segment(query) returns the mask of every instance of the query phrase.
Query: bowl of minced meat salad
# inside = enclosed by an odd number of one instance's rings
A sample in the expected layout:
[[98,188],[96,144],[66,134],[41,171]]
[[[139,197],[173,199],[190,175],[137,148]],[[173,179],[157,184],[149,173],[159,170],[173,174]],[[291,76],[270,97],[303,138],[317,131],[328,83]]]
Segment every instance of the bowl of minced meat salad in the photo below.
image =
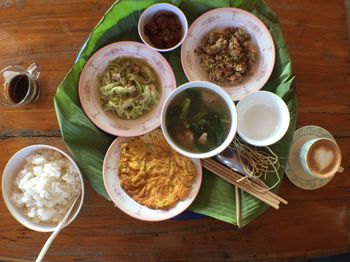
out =
[[4,201],[10,212],[18,222],[30,229],[41,232],[52,232],[57,226],[59,222],[64,216],[76,198],[79,197],[65,225],[66,226],[72,222],[79,212],[83,203],[84,189],[82,175],[78,167],[71,157],[59,149],[48,145],[33,145],[22,149],[14,154],[5,167],[2,179],[2,192]]
[[138,31],[141,39],[147,46],[160,52],[164,52],[171,51],[181,45],[185,38],[188,30],[188,23],[186,17],[182,11],[177,7],[171,4],[165,3],[159,3],[151,6],[145,10],[142,14],[139,19],[138,26]]
[[224,88],[233,100],[237,101],[250,93],[257,91],[263,87],[270,76],[274,67],[275,57],[275,50],[273,40],[269,31],[262,21],[252,14],[241,9],[235,8],[217,8],[209,11],[200,16],[191,24],[186,38],[181,47],[181,61],[184,72],[189,81],[206,81],[214,83]]

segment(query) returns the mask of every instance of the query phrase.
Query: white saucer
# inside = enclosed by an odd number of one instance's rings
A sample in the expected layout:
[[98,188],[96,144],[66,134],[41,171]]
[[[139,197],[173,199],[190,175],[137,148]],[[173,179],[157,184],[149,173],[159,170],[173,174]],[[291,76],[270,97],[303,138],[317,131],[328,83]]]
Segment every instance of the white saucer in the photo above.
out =
[[285,172],[287,176],[292,183],[300,188],[310,190],[317,189],[327,184],[332,178],[332,177],[325,179],[321,179],[307,175],[301,166],[299,159],[299,152],[302,145],[308,140],[316,138],[328,138],[335,141],[334,137],[326,130],[320,127],[311,125],[309,126],[305,126],[295,131],[292,146],[290,152],[289,158]]

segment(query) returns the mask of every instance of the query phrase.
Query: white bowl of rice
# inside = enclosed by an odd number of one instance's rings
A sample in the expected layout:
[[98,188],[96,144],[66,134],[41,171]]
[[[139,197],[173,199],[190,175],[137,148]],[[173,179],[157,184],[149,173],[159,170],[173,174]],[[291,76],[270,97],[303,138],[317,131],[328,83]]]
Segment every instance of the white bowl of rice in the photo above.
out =
[[5,204],[14,218],[24,226],[35,231],[44,232],[50,232],[54,231],[59,222],[64,216],[74,200],[80,194],[79,198],[74,207],[64,227],[72,222],[78,214],[82,206],[84,195],[84,187],[82,175],[77,165],[72,158],[60,149],[47,145],[31,145],[20,150],[13,155],[6,165],[2,177],[2,193]]

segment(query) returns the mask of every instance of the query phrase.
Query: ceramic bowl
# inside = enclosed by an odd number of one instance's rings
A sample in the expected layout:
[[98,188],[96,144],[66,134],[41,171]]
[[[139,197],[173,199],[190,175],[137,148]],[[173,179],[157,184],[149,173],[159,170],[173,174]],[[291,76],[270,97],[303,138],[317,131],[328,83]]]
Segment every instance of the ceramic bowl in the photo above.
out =
[[106,190],[113,203],[125,213],[137,219],[148,221],[160,221],[172,218],[178,215],[187,209],[195,199],[200,189],[202,178],[202,169],[200,161],[196,159],[191,159],[195,166],[197,172],[195,180],[192,185],[192,189],[188,197],[184,200],[180,201],[172,208],[165,210],[149,208],[140,204],[127,194],[120,185],[117,163],[118,163],[120,156],[120,146],[131,138],[118,137],[111,145],[105,156],[103,164],[103,179]]
[[[175,49],[181,45],[185,38],[187,34],[188,28],[188,23],[186,17],[182,11],[177,7],[171,4],[164,3],[160,3],[151,6],[146,9],[142,14],[139,19],[138,26],[138,32],[141,39],[145,44],[151,48],[160,52],[166,52],[171,51]],[[153,45],[148,37],[144,32],[144,27],[152,18],[158,11],[168,11],[176,14],[178,17],[181,23],[183,31],[183,34],[181,39],[179,43],[178,43],[172,47],[164,49],[157,48]]]
[[250,43],[252,48],[258,52],[257,62],[253,65],[251,70],[242,82],[235,85],[222,86],[229,94],[234,101],[238,101],[245,96],[262,88],[269,78],[274,67],[275,59],[275,49],[273,40],[271,34],[262,21],[252,14],[241,9],[235,8],[218,8],[207,12],[200,16],[191,24],[186,38],[181,47],[181,60],[184,71],[187,77],[191,81],[197,81],[199,80],[208,81],[207,73],[201,68],[200,59],[195,53],[195,49],[199,46],[204,36],[213,30],[218,31],[222,30],[227,27],[239,27],[244,29],[251,37]]
[[273,144],[280,140],[288,130],[290,120],[290,116],[288,108],[284,101],[280,97],[273,93],[266,91],[258,91],[247,96],[240,100],[237,105],[238,123],[237,132],[241,138],[251,145],[260,146],[268,146]]
[[[160,115],[161,109],[166,97],[176,88],[176,82],[174,74],[171,67],[165,58],[161,54],[141,43],[128,41],[114,43],[106,46],[96,52],[87,62],[84,67],[80,76],[79,85],[79,95],[82,106],[86,114],[95,125],[106,132],[113,135],[126,137],[133,136],[137,136],[151,131],[160,126]],[[143,59],[158,73],[161,88],[160,92],[161,96],[158,104],[148,112],[135,119],[126,120],[120,118],[115,114],[104,111],[98,93],[98,76],[103,73],[109,62],[119,57],[129,57]]]
[[313,190],[318,189],[326,185],[332,180],[333,176],[321,179],[317,177],[309,175],[304,169],[301,163],[300,158],[300,152],[302,147],[306,142],[314,139],[325,138],[329,139],[336,143],[336,141],[332,134],[323,128],[322,127],[309,125],[300,128],[294,132],[293,140],[291,146],[288,160],[285,172],[290,181],[296,186],[303,189],[308,190]]
[[32,230],[40,232],[53,232],[57,226],[57,224],[41,224],[35,223],[22,213],[22,211],[14,205],[10,198],[13,187],[13,182],[18,173],[23,167],[26,161],[26,157],[27,157],[35,151],[42,149],[47,149],[57,151],[60,153],[70,161],[76,169],[79,175],[82,187],[82,192],[73,209],[67,221],[64,226],[69,225],[77,216],[82,206],[84,197],[84,185],[82,175],[77,165],[71,157],[67,154],[61,150],[55,147],[47,145],[31,145],[20,150],[15,153],[7,163],[4,170],[2,178],[2,193],[4,201],[8,209],[14,218],[20,223],[24,226]]
[[[162,109],[161,116],[161,125],[164,136],[171,147],[179,153],[188,157],[193,158],[208,158],[216,155],[223,151],[232,141],[236,133],[237,125],[237,114],[235,104],[225,90],[218,86],[212,83],[203,81],[193,81],[184,84],[177,88],[170,94],[166,100]],[[196,153],[190,152],[182,148],[176,144],[170,136],[165,124],[166,118],[167,110],[170,104],[176,96],[188,89],[195,89],[197,88],[202,88],[207,89],[215,93],[223,99],[228,107],[231,119],[230,129],[227,136],[222,144],[216,148],[204,153]]]

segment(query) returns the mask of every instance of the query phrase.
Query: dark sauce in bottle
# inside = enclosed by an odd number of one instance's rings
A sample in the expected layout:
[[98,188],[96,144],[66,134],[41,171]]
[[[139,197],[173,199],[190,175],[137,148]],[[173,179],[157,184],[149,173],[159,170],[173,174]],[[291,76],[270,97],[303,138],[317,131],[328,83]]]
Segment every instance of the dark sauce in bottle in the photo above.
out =
[[24,74],[19,74],[21,75],[16,75],[16,76],[12,78],[9,84],[8,91],[10,99],[15,103],[20,103],[26,96],[28,92],[29,86],[29,81],[28,76]]

